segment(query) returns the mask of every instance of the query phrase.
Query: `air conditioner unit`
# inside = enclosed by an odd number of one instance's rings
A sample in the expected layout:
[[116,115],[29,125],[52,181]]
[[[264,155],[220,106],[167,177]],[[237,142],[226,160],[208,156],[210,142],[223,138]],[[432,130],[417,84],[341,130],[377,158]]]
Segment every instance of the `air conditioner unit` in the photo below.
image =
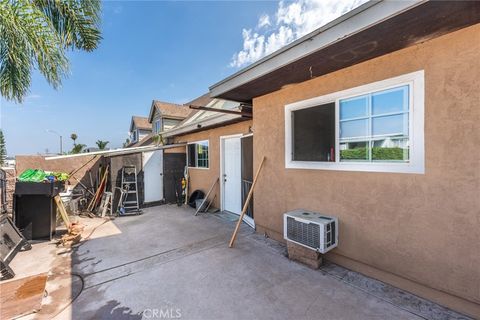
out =
[[324,215],[310,211],[301,209],[300,209],[284,213],[284,238],[288,240],[321,253],[325,253],[334,248],[338,245],[338,218]]

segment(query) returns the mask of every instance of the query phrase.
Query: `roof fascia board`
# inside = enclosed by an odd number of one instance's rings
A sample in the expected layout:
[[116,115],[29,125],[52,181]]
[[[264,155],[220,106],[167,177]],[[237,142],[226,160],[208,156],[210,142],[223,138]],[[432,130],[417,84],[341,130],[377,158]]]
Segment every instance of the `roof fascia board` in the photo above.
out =
[[151,106],[148,119],[149,123],[152,123],[154,114],[156,108],[155,104],[155,100],[152,100]]
[[167,114],[166,115],[162,115],[162,119],[178,120],[182,120],[186,118],[184,117],[172,116]]
[[408,0],[404,1],[372,0],[343,15],[322,27],[267,56],[246,68],[219,82],[213,85],[209,88],[211,97],[217,97],[242,85],[249,82],[322,49],[359,32],[430,0]]
[[132,132],[135,125],[134,122],[134,117],[131,118],[131,123],[129,132]]

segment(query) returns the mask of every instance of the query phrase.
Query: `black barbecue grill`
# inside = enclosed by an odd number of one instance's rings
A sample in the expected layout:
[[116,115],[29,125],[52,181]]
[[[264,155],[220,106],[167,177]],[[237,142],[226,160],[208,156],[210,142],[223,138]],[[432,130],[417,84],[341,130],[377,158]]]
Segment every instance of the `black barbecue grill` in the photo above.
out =
[[17,182],[15,186],[14,201],[14,216],[15,224],[20,230],[26,239],[31,240],[51,240],[56,230],[56,207],[54,197],[64,190],[64,182],[41,183],[31,182]]

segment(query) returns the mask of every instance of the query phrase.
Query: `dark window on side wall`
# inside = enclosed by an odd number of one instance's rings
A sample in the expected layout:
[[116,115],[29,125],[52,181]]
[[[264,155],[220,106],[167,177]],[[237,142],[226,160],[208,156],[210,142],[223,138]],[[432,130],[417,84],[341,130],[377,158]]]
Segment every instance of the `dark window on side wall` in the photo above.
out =
[[292,148],[293,152],[292,159],[295,161],[335,161],[335,102],[322,105],[294,111],[292,113],[293,134],[292,141]]
[[188,166],[191,167],[196,167],[196,144],[189,144],[188,147]]

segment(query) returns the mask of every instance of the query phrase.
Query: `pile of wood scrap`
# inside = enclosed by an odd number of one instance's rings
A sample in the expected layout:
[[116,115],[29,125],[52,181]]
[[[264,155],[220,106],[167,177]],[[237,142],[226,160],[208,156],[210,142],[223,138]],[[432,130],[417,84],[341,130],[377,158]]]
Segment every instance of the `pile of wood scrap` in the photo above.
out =
[[[109,166],[107,165],[102,177],[101,181],[93,198],[90,202],[87,208],[87,211],[93,213],[96,211],[97,207],[101,206],[100,212],[104,212],[104,206],[105,208],[109,203],[111,208],[112,197],[109,197],[107,201],[105,201],[104,195],[106,191],[108,173],[109,169]],[[103,202],[101,201],[104,200]]]
[[74,176],[74,175],[91,162],[97,158],[97,155],[95,155],[81,166],[69,173],[69,176],[77,181],[78,185],[84,189],[88,194],[81,199],[81,203],[83,200],[87,208],[84,207],[80,215],[86,216],[92,218],[99,216],[105,217],[106,214],[112,215],[112,208],[113,196],[112,192],[106,192],[108,181],[109,168],[108,164],[105,168],[99,168],[99,176],[100,182],[95,185],[91,170],[90,168],[88,171],[90,182],[90,187],[87,187],[81,180]]
[[84,226],[80,223],[72,223],[70,227],[70,229],[68,233],[63,235],[57,244],[62,245],[66,247],[70,247],[75,244],[81,241],[81,235],[84,229]]
[[58,210],[67,229],[67,234],[63,235],[57,243],[67,247],[71,247],[73,245],[77,243],[81,240],[81,234],[85,226],[77,222],[70,222],[69,218],[60,196],[58,195],[54,197]]

